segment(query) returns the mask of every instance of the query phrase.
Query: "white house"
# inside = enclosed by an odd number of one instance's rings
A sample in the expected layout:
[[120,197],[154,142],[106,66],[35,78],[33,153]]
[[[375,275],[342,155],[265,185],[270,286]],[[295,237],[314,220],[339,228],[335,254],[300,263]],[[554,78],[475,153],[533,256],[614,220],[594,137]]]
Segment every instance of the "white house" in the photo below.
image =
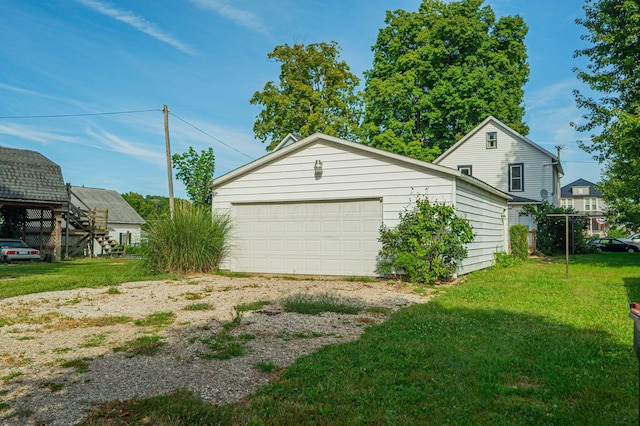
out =
[[[89,211],[94,209],[98,210],[107,211],[107,230],[110,237],[120,244],[135,245],[141,243],[141,230],[144,220],[138,214],[117,191],[79,186],[71,186],[71,203],[81,209],[84,209]],[[97,241],[94,241],[94,253],[100,254],[101,248]]]
[[605,236],[608,229],[606,226],[606,219],[605,212],[607,207],[604,201],[602,192],[595,188],[595,184],[584,179],[579,179],[561,188],[561,206],[567,208],[571,208],[582,214],[591,216],[588,232],[590,236]]
[[425,195],[431,200],[454,205],[458,214],[469,219],[475,234],[475,241],[468,245],[468,257],[458,266],[458,273],[466,273],[491,265],[495,251],[506,251],[508,234],[506,216],[508,195],[457,170],[424,162],[322,134],[316,133],[215,179],[212,184],[214,192],[213,212],[230,212],[232,222],[231,249],[224,267],[233,271],[245,272],[357,276],[375,276],[379,230],[382,225],[393,226],[399,222],[399,214],[420,195]]
[[560,178],[564,173],[558,157],[512,129],[491,115],[435,160],[434,164],[450,167],[477,178],[496,188],[508,193],[513,198],[508,202],[509,208],[508,221],[510,226],[517,224],[525,224],[531,229],[535,229],[535,224],[529,216],[519,216],[523,206],[540,204],[545,200],[555,206],[559,206],[560,194]]

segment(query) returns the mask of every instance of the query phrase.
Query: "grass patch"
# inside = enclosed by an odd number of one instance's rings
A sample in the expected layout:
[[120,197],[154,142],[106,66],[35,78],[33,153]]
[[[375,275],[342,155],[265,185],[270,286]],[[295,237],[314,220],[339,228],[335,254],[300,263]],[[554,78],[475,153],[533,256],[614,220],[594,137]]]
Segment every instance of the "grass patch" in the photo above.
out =
[[106,293],[112,295],[121,294],[121,292],[117,286],[113,285],[112,285],[107,289]]
[[279,367],[274,363],[270,361],[260,361],[254,365],[254,368],[264,373],[272,373],[279,370]]
[[0,377],[0,380],[5,381],[5,382],[21,376],[23,373],[15,371],[4,376]]
[[98,410],[93,411],[91,415],[83,420],[79,425],[88,426],[107,426],[128,424],[137,425],[145,425],[150,424],[167,426],[172,425],[217,425],[226,424],[225,421],[231,409],[225,406],[217,407],[195,396],[189,391],[182,389],[170,394],[151,398],[122,402],[117,401],[105,405]]
[[214,309],[214,305],[210,303],[193,303],[195,304],[191,304],[184,307],[184,310],[193,311],[199,311],[212,310]]
[[283,299],[280,303],[285,311],[313,315],[317,315],[324,312],[330,312],[348,314],[356,314],[362,311],[362,306],[354,302],[344,300],[335,296],[327,294],[296,294]]
[[61,383],[49,382],[44,382],[40,385],[43,387],[49,388],[51,392],[55,393],[61,390],[65,387],[65,384]]
[[104,333],[100,333],[98,334],[94,334],[90,336],[85,337],[84,341],[79,347],[83,348],[87,348],[98,347],[103,344],[106,340],[108,336]]
[[136,326],[163,327],[172,324],[175,320],[176,314],[172,312],[155,312],[142,319],[138,319],[133,322]]
[[136,339],[125,343],[124,345],[114,348],[114,352],[124,352],[127,358],[131,358],[137,356],[151,356],[158,352],[159,350],[166,342],[162,341],[161,337],[156,335],[149,335],[136,338]]
[[[433,424],[556,425],[637,424],[638,361],[633,350],[633,323],[628,317],[628,302],[640,300],[639,258],[636,254],[606,253],[571,258],[570,278],[566,280],[564,262],[542,262],[536,259],[509,268],[477,271],[430,302],[401,309],[382,324],[369,327],[357,341],[325,347],[311,355],[301,358],[283,373],[278,381],[264,387],[241,404],[204,413],[195,423],[173,416],[171,424],[335,424]],[[147,410],[136,414],[153,422],[180,409],[166,404],[157,411]],[[126,409],[141,405],[128,404],[119,407]]]
[[89,288],[110,287],[120,283],[164,279],[170,276],[162,273],[148,273],[142,266],[140,260],[131,259],[93,258],[56,262],[35,262],[9,266],[0,263],[0,279],[2,283],[0,287],[0,299],[22,295],[45,292],[83,288]]
[[255,302],[251,302],[237,305],[234,308],[236,311],[243,312],[253,311],[263,309],[264,307],[265,306],[270,304],[270,302],[266,301],[253,301]]
[[199,293],[187,292],[180,295],[183,297],[187,300],[198,300],[203,298],[204,297],[200,294]]
[[60,364],[62,368],[70,368],[75,369],[76,372],[81,373],[87,372],[89,369],[88,358],[83,358],[81,359],[77,359],[66,361]]

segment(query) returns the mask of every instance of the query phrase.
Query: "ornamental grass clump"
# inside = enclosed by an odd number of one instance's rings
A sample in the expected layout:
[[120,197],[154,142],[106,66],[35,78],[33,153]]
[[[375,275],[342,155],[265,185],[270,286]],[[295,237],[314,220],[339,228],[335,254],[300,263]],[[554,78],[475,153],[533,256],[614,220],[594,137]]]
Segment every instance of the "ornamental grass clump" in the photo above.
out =
[[176,206],[173,219],[167,218],[150,222],[146,230],[147,240],[144,246],[144,263],[150,270],[174,273],[205,273],[215,271],[228,251],[229,236],[231,225],[229,216],[225,214],[212,213],[209,209],[194,206],[184,203]]

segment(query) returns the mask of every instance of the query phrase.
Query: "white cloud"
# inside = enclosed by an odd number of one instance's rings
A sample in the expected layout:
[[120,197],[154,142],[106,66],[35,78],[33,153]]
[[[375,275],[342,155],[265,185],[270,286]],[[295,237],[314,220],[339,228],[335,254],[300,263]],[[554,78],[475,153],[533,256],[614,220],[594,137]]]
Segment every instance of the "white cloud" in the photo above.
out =
[[106,131],[102,130],[95,131],[88,128],[87,133],[91,138],[99,143],[99,148],[124,154],[134,157],[152,164],[161,165],[166,163],[166,157],[164,149],[153,150],[144,148],[140,144],[123,139]]
[[80,3],[102,14],[127,24],[144,33],[160,41],[168,44],[190,55],[197,56],[197,51],[188,45],[182,42],[164,31],[156,25],[126,10],[119,9],[107,3],[94,0],[76,0]]
[[61,142],[77,144],[83,143],[76,137],[59,134],[51,131],[37,129],[29,126],[15,125],[0,125],[0,135],[5,135],[30,141],[46,145],[53,142]]
[[201,8],[211,10],[228,19],[238,24],[256,32],[266,35],[268,35],[268,30],[262,23],[259,16],[251,12],[237,8],[227,0],[192,0],[192,3]]

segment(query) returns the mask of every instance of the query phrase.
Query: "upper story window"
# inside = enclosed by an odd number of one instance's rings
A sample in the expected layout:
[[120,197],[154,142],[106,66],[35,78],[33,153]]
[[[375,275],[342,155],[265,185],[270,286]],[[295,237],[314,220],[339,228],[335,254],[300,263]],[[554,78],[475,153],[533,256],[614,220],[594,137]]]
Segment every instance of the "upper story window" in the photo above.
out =
[[588,195],[589,193],[589,187],[572,187],[572,193],[575,195]]
[[563,198],[562,197],[561,202],[562,207],[566,208],[570,208],[572,209],[574,207],[573,198]]
[[457,168],[461,173],[470,176],[472,176],[472,166],[470,165],[461,165],[457,166]]
[[509,168],[508,172],[509,176],[509,192],[520,192],[524,191],[524,163],[516,163],[514,164],[509,164]]
[[584,201],[584,205],[585,211],[594,211],[598,210],[597,202],[597,198],[585,198]]
[[486,148],[489,149],[493,149],[497,148],[497,132],[486,132]]

